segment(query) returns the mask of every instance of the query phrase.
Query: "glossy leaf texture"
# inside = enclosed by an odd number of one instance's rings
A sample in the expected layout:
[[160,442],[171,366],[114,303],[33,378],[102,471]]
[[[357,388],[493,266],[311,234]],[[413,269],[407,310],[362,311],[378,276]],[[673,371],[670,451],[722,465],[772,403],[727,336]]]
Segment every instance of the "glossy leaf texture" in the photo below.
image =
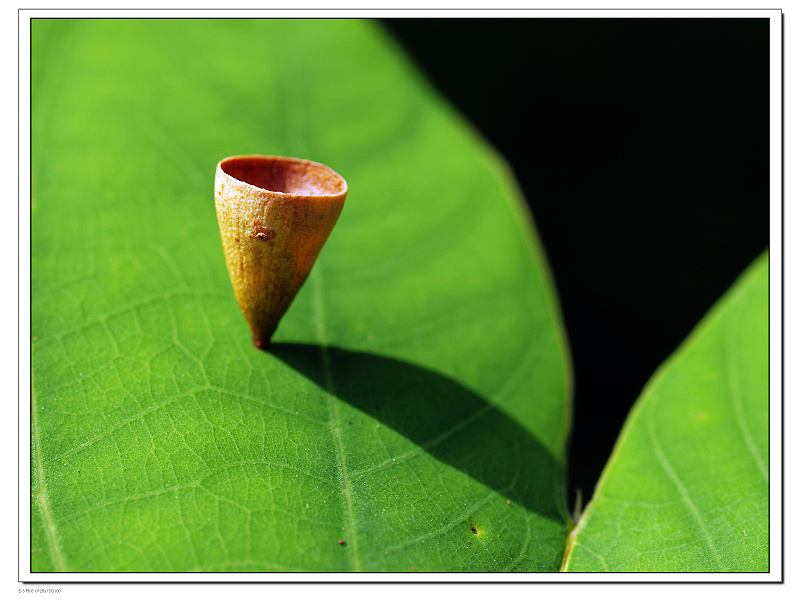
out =
[[[32,567],[34,571],[557,571],[567,536],[563,461],[569,425],[570,372],[566,346],[552,284],[529,217],[501,160],[433,91],[383,32],[372,22],[343,20],[75,20],[35,20],[32,27]],[[228,280],[214,208],[213,181],[216,163],[226,156],[251,153],[301,157],[329,165],[347,179],[350,191],[341,216],[308,280],[279,326],[269,352],[255,350]]]
[[677,352],[657,372],[632,410],[591,502],[577,526],[565,566],[570,571],[657,572],[756,572],[768,570],[769,521],[768,434],[769,399],[768,390],[768,254],[762,255],[704,319]]

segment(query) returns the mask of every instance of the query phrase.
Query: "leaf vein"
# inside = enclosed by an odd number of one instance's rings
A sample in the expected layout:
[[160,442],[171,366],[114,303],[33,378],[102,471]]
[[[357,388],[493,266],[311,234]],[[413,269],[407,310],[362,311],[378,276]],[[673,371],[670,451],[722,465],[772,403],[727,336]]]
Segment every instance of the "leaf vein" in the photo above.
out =
[[[756,446],[749,428],[744,417],[742,403],[738,374],[738,366],[731,355],[733,346],[731,341],[728,339],[723,349],[724,354],[728,386],[730,390],[733,402],[737,423],[749,451],[753,457],[765,481],[768,480],[767,470],[761,455]],[[730,338],[730,328],[726,328],[726,337]],[[730,323],[735,322],[731,319]]]
[[31,403],[32,425],[36,458],[36,467],[38,484],[37,499],[41,508],[47,527],[48,536],[52,549],[53,556],[57,567],[59,571],[66,571],[65,562],[59,546],[59,540],[57,532],[47,500],[47,496],[45,492],[45,486],[40,438],[40,433],[38,423],[37,410],[35,394],[31,393]]
[[697,523],[713,554],[721,569],[725,571],[724,566],[714,545],[704,521],[701,516],[697,507],[685,487],[667,459],[658,440],[653,422],[652,413],[648,413],[646,420],[649,436],[652,444],[657,456],[659,463],[678,490],[684,503]]

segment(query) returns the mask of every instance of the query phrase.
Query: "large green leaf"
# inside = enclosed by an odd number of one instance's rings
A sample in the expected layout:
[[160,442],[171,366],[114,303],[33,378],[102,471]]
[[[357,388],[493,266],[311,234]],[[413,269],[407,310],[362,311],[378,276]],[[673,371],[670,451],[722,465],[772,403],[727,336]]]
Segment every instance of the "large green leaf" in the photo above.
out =
[[654,377],[634,407],[591,502],[574,531],[565,565],[569,571],[707,571],[768,571],[768,254],[757,260]]
[[[360,21],[36,20],[32,27],[32,571],[274,570],[557,570],[568,529],[564,498],[564,452],[569,423],[569,364],[551,283],[532,228],[504,165],[426,85],[375,24]],[[214,165],[225,156],[251,153],[296,156],[326,163],[347,178],[350,191],[341,218],[310,277],[283,320],[269,352],[256,351],[234,298],[223,259],[213,200]]]

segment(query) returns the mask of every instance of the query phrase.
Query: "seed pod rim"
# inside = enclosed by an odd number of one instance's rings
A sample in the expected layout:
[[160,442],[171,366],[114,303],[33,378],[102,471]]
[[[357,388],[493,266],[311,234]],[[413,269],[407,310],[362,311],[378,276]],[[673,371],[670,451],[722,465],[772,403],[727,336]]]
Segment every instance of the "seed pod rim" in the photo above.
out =
[[[226,178],[237,184],[261,193],[275,194],[286,199],[319,198],[346,196],[348,189],[347,181],[336,171],[324,164],[306,159],[276,155],[245,154],[229,156],[219,161],[216,168],[218,173],[220,173]],[[279,161],[295,164],[304,164],[313,166],[335,177],[342,186],[341,190],[335,193],[305,194],[290,192],[283,192],[258,186],[237,178],[225,171],[222,166],[226,162],[245,159]]]

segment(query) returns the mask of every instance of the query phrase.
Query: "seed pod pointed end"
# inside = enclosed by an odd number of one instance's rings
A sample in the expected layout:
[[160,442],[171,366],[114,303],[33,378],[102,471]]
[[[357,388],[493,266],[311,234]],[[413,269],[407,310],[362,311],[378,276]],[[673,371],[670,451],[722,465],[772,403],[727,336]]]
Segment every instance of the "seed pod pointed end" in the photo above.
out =
[[310,272],[342,209],[347,192],[347,184],[342,177],[326,166],[306,160],[284,157],[249,155],[226,158],[217,165],[215,181],[215,201],[223,248],[230,277],[239,306],[251,330],[255,348],[266,349],[281,319]]

